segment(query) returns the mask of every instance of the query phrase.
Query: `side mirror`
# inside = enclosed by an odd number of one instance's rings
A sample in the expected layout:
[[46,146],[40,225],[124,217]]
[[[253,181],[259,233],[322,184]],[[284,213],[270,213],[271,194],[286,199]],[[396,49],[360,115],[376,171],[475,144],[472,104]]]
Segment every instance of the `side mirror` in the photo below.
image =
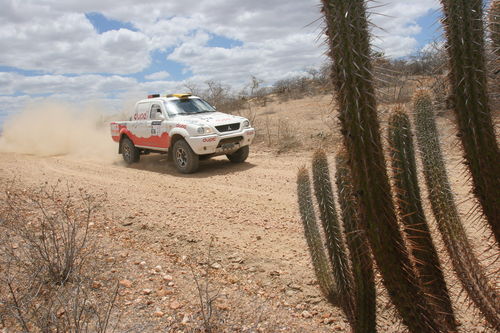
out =
[[166,119],[164,115],[162,114],[161,110],[157,110],[156,115],[156,119],[164,120]]

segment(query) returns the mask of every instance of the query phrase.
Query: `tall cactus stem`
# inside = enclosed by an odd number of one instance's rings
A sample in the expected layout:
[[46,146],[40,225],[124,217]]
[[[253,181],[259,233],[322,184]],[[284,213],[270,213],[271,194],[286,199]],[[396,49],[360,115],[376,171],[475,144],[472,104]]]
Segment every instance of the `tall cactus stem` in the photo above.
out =
[[493,51],[498,61],[500,56],[500,0],[492,0],[490,8],[488,18],[489,16],[488,28],[491,38]]
[[500,311],[499,298],[494,288],[490,284],[484,271],[473,252],[460,218],[449,183],[441,151],[431,98],[429,92],[421,90],[416,93],[413,101],[417,138],[429,200],[440,232],[456,273],[469,297],[493,327],[500,328]]
[[339,297],[339,301],[350,322],[354,322],[354,306],[353,301],[352,278],[348,261],[346,247],[341,228],[338,220],[330,176],[327,157],[324,150],[319,149],[313,154],[312,165],[314,191],[316,196],[323,228],[326,240],[326,245],[328,252]]
[[443,22],[446,34],[450,68],[449,76],[452,88],[452,97],[459,130],[459,136],[463,147],[465,160],[471,175],[474,194],[482,207],[483,212],[497,242],[500,246],[500,152],[496,139],[495,130],[493,125],[488,92],[483,21],[482,19],[483,11],[481,0],[441,0],[444,12]]
[[323,0],[323,9],[327,27],[326,31],[331,57],[333,61],[332,76],[340,112],[340,118],[345,145],[348,152],[354,187],[358,202],[361,224],[366,233],[376,262],[380,270],[384,284],[392,301],[405,324],[411,332],[438,332],[439,328],[434,311],[426,299],[415,274],[398,224],[392,197],[380,135],[380,127],[377,116],[370,56],[370,46],[365,4],[364,0]]
[[305,236],[311,257],[315,273],[321,290],[330,303],[338,305],[338,296],[334,280],[333,279],[326,254],[321,237],[314,209],[311,192],[311,186],[309,176],[306,168],[301,168],[298,173],[297,180],[297,185],[298,203]]
[[401,107],[396,107],[391,115],[389,120],[388,137],[393,178],[393,182],[396,194],[396,202],[398,209],[398,214],[403,224],[405,232],[409,241],[411,254],[413,255],[415,266],[428,299],[429,303],[433,304],[441,322],[447,331],[457,332],[457,326],[451,302],[439,259],[436,249],[434,245],[422,205],[418,181],[413,140],[412,135],[410,121],[408,116]]
[[357,213],[357,205],[353,191],[352,181],[346,158],[345,151],[336,155],[336,178],[338,197],[346,239],[351,261],[351,267],[353,278],[354,299],[355,307],[353,331],[357,333],[369,333],[376,332],[376,292],[374,280],[373,263],[369,247],[368,241],[364,232],[361,228],[359,219]]

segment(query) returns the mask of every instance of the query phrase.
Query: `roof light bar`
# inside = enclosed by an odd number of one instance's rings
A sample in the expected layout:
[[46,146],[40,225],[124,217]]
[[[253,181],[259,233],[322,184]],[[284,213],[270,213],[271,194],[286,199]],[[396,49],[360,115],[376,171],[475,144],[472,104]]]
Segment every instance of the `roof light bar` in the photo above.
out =
[[147,98],[155,98],[160,97],[160,94],[152,94],[147,96],[149,97]]
[[167,94],[166,97],[172,97],[183,98],[187,98],[193,95],[190,93],[183,93],[181,94]]

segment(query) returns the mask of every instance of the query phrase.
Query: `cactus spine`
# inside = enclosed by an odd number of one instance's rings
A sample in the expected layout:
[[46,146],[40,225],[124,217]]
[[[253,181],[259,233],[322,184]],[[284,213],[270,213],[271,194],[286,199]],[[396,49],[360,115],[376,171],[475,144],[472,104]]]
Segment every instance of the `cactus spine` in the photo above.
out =
[[488,25],[492,42],[493,51],[498,61],[498,57],[500,57],[500,0],[492,0],[489,15],[489,23]]
[[496,291],[489,283],[485,273],[474,254],[468,240],[457,209],[449,183],[439,143],[438,135],[433,112],[431,99],[429,93],[425,91],[418,91],[414,98],[414,111],[417,137],[429,199],[433,213],[436,219],[438,227],[452,262],[455,271],[469,297],[480,310],[491,325],[497,328],[500,327],[500,307]]
[[314,205],[311,197],[309,176],[305,167],[299,170],[297,182],[299,207],[304,228],[305,235],[315,270],[320,286],[330,303],[340,306],[356,333],[370,333],[376,331],[376,320],[375,291],[372,260],[366,239],[360,230],[350,178],[344,163],[341,170],[337,173],[338,187],[343,220],[350,257],[350,263],[347,254],[347,249],[337,215],[326,154],[323,150],[319,150],[314,153],[312,163],[313,167],[314,187],[326,240],[326,253],[322,242],[314,211]]
[[311,193],[311,186],[309,176],[306,168],[301,168],[298,173],[297,184],[298,203],[304,230],[305,237],[307,242],[316,276],[321,290],[330,303],[334,304],[338,304],[337,289],[330,273],[330,269],[319,230],[314,209]]
[[459,136],[461,140],[467,165],[472,177],[473,191],[481,206],[485,217],[491,228],[498,245],[500,242],[500,153],[496,140],[492,119],[488,96],[483,24],[482,17],[483,13],[481,0],[441,0],[444,12],[444,25],[447,37],[447,46],[449,58],[450,72],[449,76],[452,88],[452,97],[459,130]]
[[415,265],[425,292],[428,297],[429,303],[433,304],[441,322],[450,331],[458,331],[451,302],[439,259],[433,243],[422,205],[418,182],[414,148],[409,117],[401,107],[397,107],[391,115],[389,120],[388,137],[392,171],[399,217],[403,224]]
[[312,164],[314,191],[316,196],[323,228],[326,240],[326,245],[331,262],[334,278],[338,293],[339,300],[350,322],[354,322],[354,310],[352,284],[352,277],[350,273],[348,259],[347,261],[346,247],[337,215],[330,177],[327,157],[323,150],[317,150],[313,156]]
[[355,332],[376,332],[376,293],[374,281],[373,266],[372,259],[370,254],[368,241],[364,232],[361,230],[360,223],[357,213],[357,205],[353,191],[352,181],[346,158],[345,151],[336,155],[336,180],[339,204],[348,248],[349,250],[352,270],[355,308],[353,330]]
[[432,309],[424,296],[414,272],[397,220],[392,198],[381,141],[371,69],[368,24],[365,13],[365,4],[363,0],[323,0],[323,10],[327,26],[326,32],[329,40],[330,55],[333,61],[332,78],[337,94],[344,143],[347,149],[354,187],[358,202],[361,224],[366,232],[373,254],[381,273],[383,281],[391,299],[406,325],[411,332],[438,332],[439,328]]

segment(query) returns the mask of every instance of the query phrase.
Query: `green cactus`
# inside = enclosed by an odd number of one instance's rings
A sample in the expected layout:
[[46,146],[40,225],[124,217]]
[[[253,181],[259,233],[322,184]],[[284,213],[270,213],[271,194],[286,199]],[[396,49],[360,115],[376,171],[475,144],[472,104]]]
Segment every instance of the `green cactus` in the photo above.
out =
[[335,305],[339,305],[337,289],[334,281],[332,277],[330,269],[317,222],[311,194],[311,186],[308,173],[306,168],[301,168],[298,173],[297,180],[297,189],[299,209],[304,230],[305,237],[307,242],[316,276],[321,290],[329,302]]
[[411,332],[438,332],[439,328],[434,311],[425,297],[412,266],[397,219],[393,202],[380,135],[380,127],[377,116],[371,64],[368,25],[365,12],[365,2],[361,0],[323,0],[323,10],[325,17],[330,55],[333,61],[332,78],[337,95],[344,143],[347,149],[354,187],[358,202],[361,223],[369,241],[374,257],[382,276],[384,284],[392,301],[405,324]]
[[447,38],[447,47],[449,58],[450,73],[449,77],[452,88],[452,98],[459,131],[467,166],[472,178],[473,191],[481,206],[484,215],[493,232],[496,242],[500,245],[500,152],[496,140],[495,130],[493,125],[488,94],[485,55],[482,0],[441,0],[444,12],[444,17],[443,21]]
[[388,139],[393,178],[399,217],[403,224],[411,252],[414,258],[414,263],[429,303],[433,304],[441,322],[448,331],[457,331],[457,326],[450,298],[437,252],[433,243],[422,205],[418,182],[414,148],[409,117],[401,107],[396,107],[389,118]]
[[346,315],[352,323],[354,320],[354,306],[353,301],[352,278],[349,267],[346,251],[346,247],[337,215],[330,176],[327,157],[324,151],[320,149],[313,154],[312,165],[314,190],[316,196],[323,228],[326,240],[326,246],[332,267],[334,279],[336,284],[339,300]]
[[353,281],[355,311],[354,315],[353,332],[376,332],[376,293],[374,280],[373,265],[368,242],[365,233],[361,230],[360,223],[357,212],[357,205],[353,191],[352,181],[346,158],[345,152],[340,152],[336,157],[336,180],[338,197],[347,244],[349,251],[351,262]]
[[492,0],[489,12],[489,20],[488,27],[492,43],[493,52],[497,58],[500,57],[500,0]]
[[347,249],[338,220],[328,164],[327,156],[323,150],[319,150],[314,153],[312,163],[313,167],[314,187],[326,240],[326,251],[323,244],[314,212],[314,205],[311,197],[309,176],[305,168],[300,168],[297,179],[299,208],[304,228],[305,235],[315,271],[321,289],[331,304],[341,307],[356,333],[376,332],[376,323],[375,290],[373,274],[373,266],[367,242],[363,232],[359,230],[359,223],[353,202],[355,202],[350,183],[349,176],[344,167],[341,172],[339,190],[343,221],[347,233],[346,237],[351,261],[348,260]]
[[423,90],[417,92],[414,97],[414,111],[417,137],[429,199],[440,232],[456,273],[469,297],[482,313],[490,324],[497,328],[500,328],[500,309],[499,298],[494,288],[490,284],[484,271],[473,252],[460,218],[449,183],[441,151],[430,94]]

